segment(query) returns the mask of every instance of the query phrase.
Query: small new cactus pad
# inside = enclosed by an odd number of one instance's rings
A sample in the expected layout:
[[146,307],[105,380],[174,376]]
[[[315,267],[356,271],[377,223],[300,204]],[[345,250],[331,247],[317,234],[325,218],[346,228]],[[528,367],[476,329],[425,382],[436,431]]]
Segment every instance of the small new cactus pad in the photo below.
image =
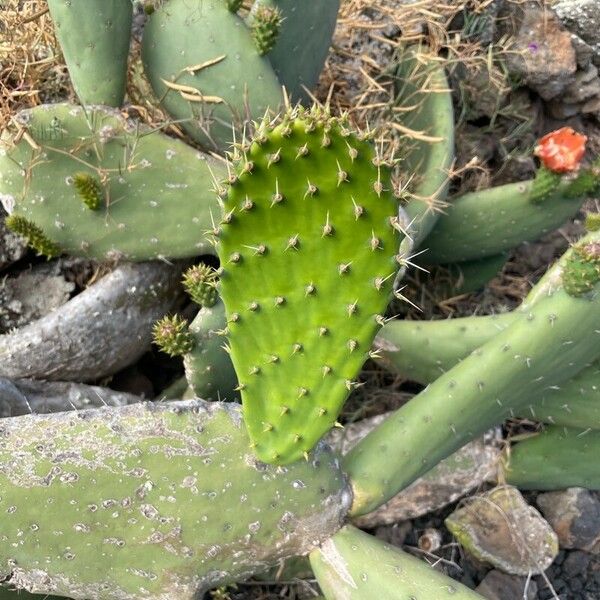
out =
[[[179,258],[215,252],[206,234],[213,224],[211,214],[220,215],[220,208],[212,188],[212,175],[224,174],[224,165],[179,141],[126,120],[115,110],[104,107],[80,107],[67,104],[41,105],[21,112],[15,118],[14,130],[6,131],[0,141],[0,199],[14,220],[25,218],[37,227],[38,251],[60,253],[58,249],[69,254],[102,260],[107,259],[147,260],[164,257]],[[47,241],[40,246],[39,230]]]
[[600,279],[600,240],[588,243],[578,244],[573,247],[573,253],[565,267],[563,277],[563,283],[566,291],[573,296],[580,296],[588,293],[593,290]]
[[14,214],[12,214],[6,217],[5,222],[6,226],[12,231],[25,238],[29,246],[37,251],[38,255],[45,256],[49,259],[60,255],[62,251],[60,247],[46,236],[41,228],[24,217]]
[[402,600],[483,600],[482,596],[433,568],[425,562],[350,525],[347,525],[310,554],[311,565],[319,584],[326,596],[327,600]]
[[530,197],[532,202],[540,202],[551,196],[559,187],[562,177],[560,173],[557,173],[543,166],[537,170],[531,186],[531,193]]
[[56,33],[76,92],[83,105],[104,105],[118,107],[122,104],[125,93],[128,57],[130,44],[133,3],[129,0],[48,0],[48,7],[54,23]]
[[262,464],[248,452],[248,440],[238,405],[193,401],[143,404],[43,416],[37,415],[3,419],[0,446],[0,486],[3,517],[0,521],[0,577],[36,593],[64,594],[71,598],[137,600],[189,600],[202,597],[208,589],[247,577],[286,557],[307,553],[337,530],[348,508],[350,496],[336,457],[325,447],[316,449],[309,462],[301,461],[282,470]]
[[254,139],[238,150],[230,170],[218,251],[222,266],[221,293],[226,307],[232,360],[239,379],[246,422],[258,456],[266,462],[289,463],[303,456],[334,424],[345,399],[356,384],[355,378],[367,355],[389,300],[397,267],[400,237],[394,227],[399,210],[391,189],[388,166],[381,161],[365,137],[348,132],[343,119],[330,117],[326,110],[316,107],[310,110],[292,109],[276,122],[265,121],[259,125]]
[[85,205],[91,210],[96,210],[100,207],[103,200],[102,188],[100,183],[96,177],[87,173],[80,172],[82,173],[76,173],[73,177],[73,184]]
[[192,351],[194,345],[194,341],[189,329],[189,323],[184,319],[178,315],[166,316],[156,322],[153,328],[153,338],[154,342],[162,351],[171,356],[182,356],[187,353]]
[[267,58],[260,56],[249,29],[241,18],[230,10],[224,0],[168,0],[152,14],[144,30],[142,53],[144,68],[154,91],[164,107],[197,142],[216,150],[227,150],[236,136],[233,129],[241,130],[248,120],[260,118],[268,107],[276,111],[283,100],[281,86]]
[[277,41],[283,18],[280,10],[276,7],[264,5],[261,4],[253,11],[250,26],[251,34],[259,54],[262,56],[268,53],[273,47]]
[[507,482],[521,489],[550,490],[580,487],[591,489],[600,489],[600,470],[597,465],[600,454],[600,431],[592,431],[588,429],[575,429],[564,427],[547,427],[544,431],[511,447],[506,463],[504,473]]
[[215,269],[205,264],[199,264],[193,266],[186,270],[183,277],[183,287],[196,305],[211,307],[218,301],[217,280],[217,274]]

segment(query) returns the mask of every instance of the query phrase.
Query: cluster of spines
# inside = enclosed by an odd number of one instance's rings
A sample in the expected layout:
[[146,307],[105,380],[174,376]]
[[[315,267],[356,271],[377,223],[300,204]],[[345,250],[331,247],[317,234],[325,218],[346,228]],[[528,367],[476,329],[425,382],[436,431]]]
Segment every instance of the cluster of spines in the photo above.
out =
[[192,351],[194,347],[194,340],[189,328],[188,321],[178,315],[169,316],[167,315],[155,323],[153,329],[153,339],[155,344],[164,352],[170,356],[182,356]]
[[100,181],[95,177],[88,173],[82,172],[78,172],[73,177],[73,183],[78,194],[85,205],[91,210],[98,210],[102,204],[103,198],[102,187]]
[[252,19],[250,27],[253,40],[259,55],[264,56],[274,47],[280,31],[283,18],[281,12],[278,8],[260,4],[252,14]]
[[572,254],[568,259],[563,272],[563,283],[565,290],[569,295],[577,297],[585,295],[593,290],[600,280],[600,242],[590,242],[573,246]]
[[38,256],[45,256],[49,259],[59,256],[62,252],[61,248],[54,242],[48,238],[41,228],[31,221],[20,215],[12,214],[6,218],[5,223],[10,230],[25,238],[29,246],[38,252]]
[[184,273],[182,282],[185,290],[191,298],[197,305],[209,307],[214,306],[218,299],[217,281],[218,281],[217,271],[208,265],[203,264],[199,264],[191,267]]

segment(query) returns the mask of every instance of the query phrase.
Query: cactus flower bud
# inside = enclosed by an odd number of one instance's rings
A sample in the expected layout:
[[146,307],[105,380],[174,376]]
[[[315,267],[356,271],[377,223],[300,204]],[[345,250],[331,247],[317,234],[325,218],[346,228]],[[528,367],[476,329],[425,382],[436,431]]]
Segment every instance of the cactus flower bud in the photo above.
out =
[[580,163],[585,153],[585,147],[587,140],[587,136],[578,133],[569,127],[563,127],[542,137],[535,149],[534,154],[539,157],[545,167],[554,172],[559,173],[565,173],[575,171],[579,168]]

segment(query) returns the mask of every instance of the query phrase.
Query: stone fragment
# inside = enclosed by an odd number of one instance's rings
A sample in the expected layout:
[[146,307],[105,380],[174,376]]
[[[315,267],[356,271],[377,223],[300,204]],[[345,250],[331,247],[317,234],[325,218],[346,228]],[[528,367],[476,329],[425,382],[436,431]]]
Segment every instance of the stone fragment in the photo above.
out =
[[565,91],[573,82],[577,67],[577,59],[570,33],[564,29],[556,14],[544,6],[529,6],[524,9],[518,30],[514,36],[514,40],[507,64],[512,74],[522,78],[525,84],[535,91],[545,100],[555,98]]
[[560,0],[552,7],[567,28],[578,36],[588,44],[593,50],[595,55],[594,59],[596,64],[600,65],[600,0]]
[[508,574],[524,576],[541,573],[551,565],[559,550],[557,535],[536,509],[528,504],[516,487],[502,485],[478,496],[471,497],[445,520],[445,524],[469,554],[479,561],[486,562]]
[[482,596],[488,600],[514,600],[518,599],[533,600],[537,600],[537,584],[531,580],[527,581],[526,578],[509,575],[498,570],[491,570],[475,590]]
[[597,494],[582,488],[568,488],[570,489],[539,494],[537,498],[537,505],[556,533],[561,547],[571,549],[585,550],[600,555],[600,500]]

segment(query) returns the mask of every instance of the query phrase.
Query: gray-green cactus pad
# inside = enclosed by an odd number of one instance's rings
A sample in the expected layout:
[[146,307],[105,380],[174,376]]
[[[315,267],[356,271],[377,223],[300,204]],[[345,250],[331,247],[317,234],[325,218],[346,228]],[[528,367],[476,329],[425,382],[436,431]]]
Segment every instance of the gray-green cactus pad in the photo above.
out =
[[0,578],[10,578],[11,584],[39,593],[54,593],[85,600],[190,599],[213,586],[244,578],[286,556],[306,553],[338,529],[350,500],[336,458],[326,449],[316,449],[309,459],[283,469],[260,464],[248,450],[249,443],[238,405],[191,401],[160,404],[150,403],[80,412],[4,419],[1,425],[0,454],[0,512]]
[[[68,104],[41,105],[21,112],[15,118],[17,124],[15,130],[4,134],[0,144],[0,199],[8,211],[32,221],[44,231],[45,235],[67,253],[101,259],[121,257],[130,260],[144,260],[165,257],[175,258],[215,252],[205,234],[211,227],[211,215],[220,216],[220,211],[212,186],[212,176],[223,177],[224,169],[221,163],[159,132],[151,131],[124,119],[119,112],[105,107],[80,107]],[[91,210],[85,205],[74,184],[74,175],[82,172],[90,174],[100,182],[104,200],[99,210]]]

